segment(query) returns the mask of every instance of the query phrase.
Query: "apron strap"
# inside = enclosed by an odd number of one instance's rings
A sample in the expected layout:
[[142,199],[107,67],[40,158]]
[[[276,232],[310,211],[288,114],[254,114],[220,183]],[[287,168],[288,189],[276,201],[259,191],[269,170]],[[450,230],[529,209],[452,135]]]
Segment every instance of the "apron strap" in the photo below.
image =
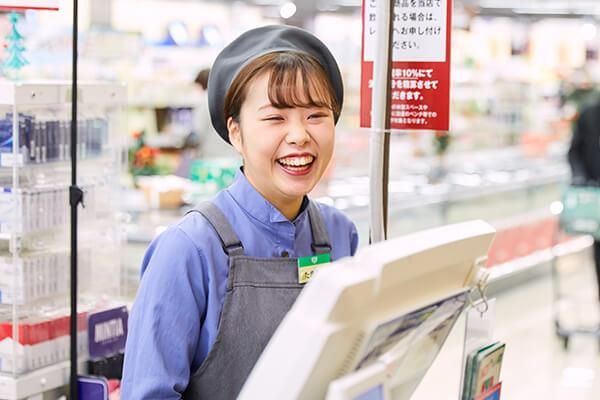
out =
[[309,200],[308,209],[307,209],[309,217],[312,234],[312,242],[311,246],[313,251],[317,254],[330,253],[331,251],[331,246],[328,234],[319,209],[315,202]]
[[197,212],[206,218],[216,232],[222,244],[223,249],[228,256],[240,256],[244,254],[243,245],[233,230],[230,224],[220,209],[211,202],[206,201],[191,210],[187,213]]

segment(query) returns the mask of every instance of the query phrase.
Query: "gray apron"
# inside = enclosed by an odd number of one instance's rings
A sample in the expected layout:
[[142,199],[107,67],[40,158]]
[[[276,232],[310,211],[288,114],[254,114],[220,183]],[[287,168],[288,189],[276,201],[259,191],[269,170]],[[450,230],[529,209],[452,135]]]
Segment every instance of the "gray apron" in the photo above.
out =
[[[227,287],[216,339],[207,357],[191,378],[183,398],[188,399],[217,400],[227,400],[236,398],[260,355],[278,326],[295,301],[304,285],[298,284],[297,258],[255,258],[244,256],[243,247],[226,218],[218,208],[211,203],[203,203],[199,208],[191,211],[201,213],[215,229],[229,258],[229,269]],[[308,211],[312,234],[312,249],[315,254],[327,253],[331,251],[331,245],[319,210],[313,202],[309,202]]]

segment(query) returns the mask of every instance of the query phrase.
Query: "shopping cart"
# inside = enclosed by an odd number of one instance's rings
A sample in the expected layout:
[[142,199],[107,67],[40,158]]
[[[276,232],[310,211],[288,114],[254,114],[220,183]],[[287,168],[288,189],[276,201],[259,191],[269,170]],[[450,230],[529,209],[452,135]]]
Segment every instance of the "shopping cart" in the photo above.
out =
[[[554,253],[551,264],[552,276],[554,324],[556,335],[562,340],[563,348],[568,350],[570,338],[574,335],[587,335],[600,338],[600,330],[596,321],[593,326],[585,326],[579,322],[573,323],[573,319],[577,319],[576,314],[582,314],[588,317],[591,309],[598,315],[597,291],[593,295],[594,300],[586,310],[581,301],[573,307],[566,314],[564,305],[568,303],[568,298],[585,291],[586,288],[590,288],[589,279],[574,284],[575,292],[571,291],[569,295],[565,295],[565,279],[568,275],[559,271],[556,249],[564,235],[575,236],[588,235],[596,239],[600,239],[600,187],[592,186],[569,186],[564,190],[562,198],[562,209],[560,213],[559,223],[555,231],[552,249]],[[572,317],[570,326],[564,321],[565,317]]]

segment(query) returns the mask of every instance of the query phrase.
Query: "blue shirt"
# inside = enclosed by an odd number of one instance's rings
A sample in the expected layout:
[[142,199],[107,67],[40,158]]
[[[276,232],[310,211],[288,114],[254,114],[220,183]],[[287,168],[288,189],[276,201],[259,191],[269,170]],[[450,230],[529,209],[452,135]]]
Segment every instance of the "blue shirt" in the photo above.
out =
[[[190,213],[155,239],[150,245],[143,260],[142,277],[135,302],[130,315],[121,393],[122,398],[129,400],[140,399],[179,399],[190,378],[206,357],[216,338],[219,319],[225,295],[228,272],[228,259],[213,228],[199,213]],[[245,255],[255,257],[281,257],[285,251],[292,257],[312,256],[311,245],[312,236],[307,210],[303,209],[294,221],[290,221],[257,192],[240,171],[231,186],[217,194],[213,202],[227,217],[233,229],[243,243]],[[354,254],[359,243],[355,225],[337,209],[318,203],[331,243],[333,261]]]

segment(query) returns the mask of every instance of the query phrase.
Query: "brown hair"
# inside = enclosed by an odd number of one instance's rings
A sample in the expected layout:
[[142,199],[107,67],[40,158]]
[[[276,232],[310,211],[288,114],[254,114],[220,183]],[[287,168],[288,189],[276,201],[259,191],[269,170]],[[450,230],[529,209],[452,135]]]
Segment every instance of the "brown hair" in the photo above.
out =
[[194,81],[197,84],[201,86],[203,90],[206,90],[208,85],[208,79],[210,70],[211,69],[207,68],[200,71],[199,71]]
[[308,107],[324,107],[332,109],[336,121],[341,111],[341,107],[335,95],[335,91],[327,74],[316,58],[307,54],[288,51],[284,52],[272,52],[256,58],[243,67],[233,80],[226,94],[224,101],[224,115],[226,120],[231,117],[238,122],[242,104],[245,100],[249,84],[264,72],[271,72],[268,84],[268,96],[272,105],[277,108]]

